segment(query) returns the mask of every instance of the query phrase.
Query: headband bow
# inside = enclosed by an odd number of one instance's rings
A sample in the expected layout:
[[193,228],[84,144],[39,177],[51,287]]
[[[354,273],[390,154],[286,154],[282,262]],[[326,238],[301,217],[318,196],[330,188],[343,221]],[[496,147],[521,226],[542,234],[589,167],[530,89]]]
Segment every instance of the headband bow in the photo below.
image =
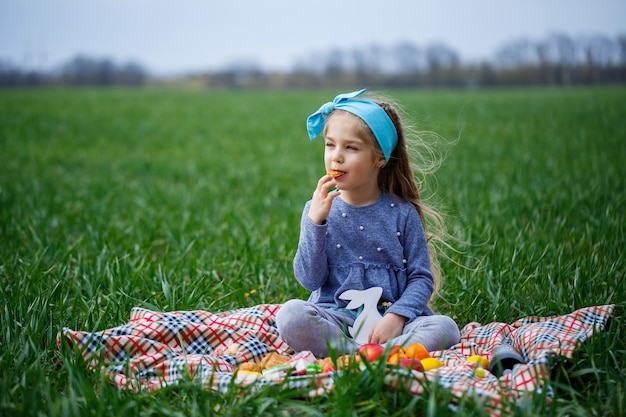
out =
[[361,118],[368,126],[374,135],[382,151],[385,158],[385,166],[389,160],[391,154],[397,144],[397,132],[393,123],[385,111],[377,104],[369,100],[353,99],[367,90],[363,89],[359,91],[337,95],[332,102],[328,102],[321,106],[319,110],[308,117],[307,122],[307,129],[310,140],[313,140],[322,133],[327,118],[335,109],[339,109],[347,111]]

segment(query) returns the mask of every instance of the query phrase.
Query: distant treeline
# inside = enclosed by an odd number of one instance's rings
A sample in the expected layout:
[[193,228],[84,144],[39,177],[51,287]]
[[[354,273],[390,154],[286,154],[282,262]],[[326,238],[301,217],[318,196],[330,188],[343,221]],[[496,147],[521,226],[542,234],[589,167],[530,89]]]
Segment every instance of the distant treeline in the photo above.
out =
[[75,57],[57,69],[49,71],[36,70],[32,69],[28,70],[4,61],[0,61],[0,87],[31,86],[51,86],[55,85],[78,86],[142,86],[149,78],[147,70],[140,64],[133,62],[118,64],[109,59],[102,59],[79,55]]
[[[193,74],[181,78],[191,79],[203,86],[225,88],[306,88],[359,86],[380,87],[445,87],[614,84],[626,82],[626,34],[614,38],[598,35],[572,37],[556,33],[536,42],[525,38],[512,41],[497,49],[492,58],[477,62],[463,62],[458,52],[443,44],[432,44],[422,48],[405,41],[388,47],[373,45],[364,48],[338,49],[312,54],[307,58],[296,61],[291,70],[282,72],[268,71],[254,62],[244,61],[232,64],[219,70]],[[45,73],[23,70],[0,61],[0,86],[77,85],[142,85],[152,79],[149,74],[141,65],[133,63],[118,65],[109,60],[79,56],[66,63],[57,71]]]

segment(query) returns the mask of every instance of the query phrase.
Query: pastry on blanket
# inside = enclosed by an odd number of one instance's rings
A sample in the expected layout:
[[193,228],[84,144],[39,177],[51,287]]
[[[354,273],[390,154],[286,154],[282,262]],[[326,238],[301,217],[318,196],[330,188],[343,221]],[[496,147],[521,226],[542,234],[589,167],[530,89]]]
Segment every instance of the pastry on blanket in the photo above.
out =
[[238,369],[242,371],[254,372],[258,372],[259,373],[263,370],[262,366],[258,363],[252,362],[246,362],[239,365]]
[[261,360],[260,365],[262,369],[266,369],[278,365],[285,364],[291,360],[291,356],[284,356],[279,354],[275,352],[271,352]]
[[322,372],[332,372],[335,368],[333,361],[332,363],[332,358],[328,357],[327,358],[319,359],[316,363],[322,370]]
[[284,356],[280,355],[275,352],[271,352],[263,358],[259,363],[252,361],[241,363],[238,367],[238,371],[257,373],[261,373],[265,369],[273,367],[277,365],[281,365],[287,363],[292,358],[289,356]]
[[331,169],[329,171],[328,169],[327,175],[331,176],[332,177],[337,177],[342,175],[346,173],[345,172],[337,170]]
[[344,355],[339,357],[335,361],[330,357],[320,359],[315,363],[320,366],[323,372],[335,371],[335,365],[339,369],[348,367],[349,363],[354,360],[350,355]]

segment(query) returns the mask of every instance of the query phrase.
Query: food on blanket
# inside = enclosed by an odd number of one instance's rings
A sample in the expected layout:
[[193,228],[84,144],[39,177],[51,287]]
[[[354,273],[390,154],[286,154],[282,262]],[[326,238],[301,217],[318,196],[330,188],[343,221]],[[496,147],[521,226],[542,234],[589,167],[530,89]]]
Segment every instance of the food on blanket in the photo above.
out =
[[286,375],[292,372],[294,368],[291,364],[284,363],[282,364],[274,365],[274,366],[267,368],[262,371],[262,375],[267,378],[277,377],[281,377]]
[[242,384],[251,383],[262,376],[262,374],[258,372],[248,371],[243,370],[239,370],[237,371],[236,372],[236,379],[237,383]]
[[317,363],[321,368],[323,373],[332,372],[335,370],[335,365],[333,362],[331,357],[327,357],[327,358],[320,359]]
[[320,365],[315,364],[311,364],[306,366],[306,374],[317,374],[322,372],[322,369]]
[[[423,370],[422,364],[419,358],[415,357],[409,357],[404,349],[396,349],[394,354],[393,352],[387,359],[387,365],[400,366],[404,368],[415,369],[413,370],[419,371]],[[393,348],[391,351],[394,352]]]
[[293,356],[281,355],[275,352],[271,352],[263,358],[258,363],[252,361],[240,364],[235,372],[241,372],[242,378],[245,376],[249,377],[255,375],[270,379],[278,379],[288,375],[303,375],[320,373],[322,368],[317,362],[315,357],[310,351],[302,351]]
[[392,347],[389,352],[389,356],[393,356],[394,354],[398,354],[401,356],[405,356],[405,352],[406,354],[404,347],[403,347],[399,345],[396,345]]
[[397,357],[390,361],[387,362],[388,364],[405,368],[420,371],[424,371],[423,366],[420,360],[416,358],[401,357]]
[[349,363],[355,359],[350,355],[343,355],[333,360],[333,358],[329,357],[324,358],[317,361],[317,365],[321,367],[323,373],[332,372],[338,369],[348,367]]
[[262,375],[261,372],[259,372],[247,370],[238,369],[236,372],[238,376],[253,376],[257,377]]
[[336,363],[338,368],[344,368],[349,366],[349,364],[354,362],[353,358],[348,354],[338,357]]
[[284,356],[279,354],[275,352],[272,352],[267,355],[259,362],[247,362],[243,363],[238,366],[238,370],[247,374],[253,373],[257,373],[260,375],[265,370],[276,366],[285,364],[291,360],[291,356]]
[[474,371],[475,376],[482,378],[486,376],[486,371],[489,367],[490,361],[486,357],[479,355],[472,355],[466,359],[466,363],[474,363],[478,365]]
[[255,372],[259,373],[263,370],[262,366],[258,363],[252,362],[247,362],[240,365],[239,365],[238,369],[241,371],[251,372]]
[[403,359],[404,357],[405,356],[401,353],[392,353],[388,358],[386,363],[392,365],[397,365],[402,357]]
[[404,349],[405,356],[409,358],[416,358],[420,360],[431,357],[428,351],[422,344],[418,343],[412,343]]
[[429,358],[422,359],[421,362],[424,371],[428,371],[434,369],[444,366],[445,364],[437,359],[436,358],[428,357]]
[[327,175],[331,176],[332,177],[337,177],[342,175],[346,173],[343,171],[336,170],[330,169],[332,170],[328,170]]
[[271,352],[262,359],[259,365],[264,369],[270,368],[275,366],[284,364],[290,361],[292,357],[284,355],[281,355],[275,352]]
[[287,364],[293,368],[293,375],[305,375],[311,372],[306,368],[312,365],[315,365],[317,360],[313,353],[309,351],[302,351],[293,356]]
[[475,363],[479,365],[481,367],[485,369],[488,369],[490,363],[488,359],[483,356],[477,355],[472,355],[466,359],[466,362],[471,363]]
[[387,364],[394,365],[398,365],[421,370],[422,366],[419,362],[423,359],[430,358],[430,354],[424,346],[418,343],[414,343],[404,348],[400,346],[395,346],[391,348],[389,356],[387,360]]
[[385,348],[381,345],[373,343],[368,343],[368,344],[361,345],[357,351],[357,356],[363,360],[371,363],[375,361],[384,354]]

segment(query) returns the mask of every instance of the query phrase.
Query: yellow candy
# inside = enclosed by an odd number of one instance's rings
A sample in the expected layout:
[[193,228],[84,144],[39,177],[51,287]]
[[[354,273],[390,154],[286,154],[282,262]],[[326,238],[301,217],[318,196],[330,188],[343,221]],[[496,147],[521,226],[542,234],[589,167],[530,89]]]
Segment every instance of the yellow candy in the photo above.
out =
[[485,369],[488,369],[489,365],[489,360],[486,358],[482,356],[478,355],[474,355],[469,357],[466,359],[466,362],[471,362],[476,363],[481,367]]
[[434,369],[444,366],[444,363],[435,358],[425,358],[421,360],[421,363],[424,371],[428,371]]
[[484,368],[479,367],[475,369],[475,375],[480,378],[482,378],[486,376],[486,372]]

